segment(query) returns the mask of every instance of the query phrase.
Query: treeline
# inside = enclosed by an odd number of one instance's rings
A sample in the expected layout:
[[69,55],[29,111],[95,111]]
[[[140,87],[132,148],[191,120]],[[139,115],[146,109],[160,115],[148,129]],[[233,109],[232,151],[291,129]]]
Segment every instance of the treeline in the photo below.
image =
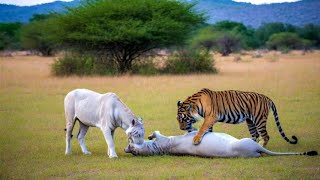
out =
[[[237,22],[224,21],[213,24],[205,24],[205,14],[194,10],[195,4],[184,3],[179,1],[159,0],[120,0],[114,1],[97,0],[93,1],[85,1],[78,7],[68,9],[64,14],[37,14],[33,16],[28,24],[14,23],[0,23],[0,50],[31,50],[39,53],[44,56],[51,56],[55,53],[63,51],[65,55],[55,62],[52,67],[53,73],[59,75],[65,75],[76,74],[80,75],[93,74],[120,74],[129,72],[143,74],[176,73],[194,73],[203,72],[212,73],[216,72],[213,60],[209,53],[216,50],[225,56],[238,51],[265,48],[287,52],[292,49],[300,49],[307,50],[320,47],[320,26],[310,24],[300,27],[282,23],[267,23],[256,29],[251,28]],[[167,62],[163,65],[159,66],[153,61],[161,50],[166,50]]]
[[272,50],[279,50],[285,52],[295,49],[307,50],[320,47],[320,26],[312,24],[308,24],[302,27],[295,26],[290,24],[286,24],[278,22],[265,24],[256,29],[247,27],[241,23],[228,21],[222,21],[215,24],[206,26],[198,30],[198,31],[191,41],[191,46],[198,48],[202,48],[206,50],[212,50],[217,51],[226,56],[231,53],[241,50],[248,50],[266,48]]

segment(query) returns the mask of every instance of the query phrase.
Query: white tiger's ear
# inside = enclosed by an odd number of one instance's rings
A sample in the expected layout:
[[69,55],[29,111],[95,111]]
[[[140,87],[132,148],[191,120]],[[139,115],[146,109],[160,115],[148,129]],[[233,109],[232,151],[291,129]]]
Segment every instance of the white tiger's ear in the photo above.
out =
[[190,103],[188,107],[187,106],[186,110],[189,111],[192,109],[192,104]]
[[182,102],[180,101],[179,102],[178,100],[177,105],[179,108],[182,104]]
[[138,120],[141,124],[143,120],[141,116],[139,119],[138,117]]

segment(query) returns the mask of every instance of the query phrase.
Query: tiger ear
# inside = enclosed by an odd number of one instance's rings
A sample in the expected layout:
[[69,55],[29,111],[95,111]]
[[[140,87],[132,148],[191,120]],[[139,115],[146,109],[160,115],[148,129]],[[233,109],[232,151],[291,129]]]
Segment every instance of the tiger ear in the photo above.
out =
[[186,110],[189,111],[192,109],[192,104],[190,103],[188,107],[187,106]]
[[179,108],[182,104],[182,102],[180,101],[179,102],[178,100],[177,105]]

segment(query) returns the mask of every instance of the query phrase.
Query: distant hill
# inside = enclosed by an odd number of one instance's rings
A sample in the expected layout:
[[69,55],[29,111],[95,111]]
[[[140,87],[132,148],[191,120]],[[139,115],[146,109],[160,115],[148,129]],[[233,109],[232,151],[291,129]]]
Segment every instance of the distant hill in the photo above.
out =
[[66,9],[64,8],[67,7],[72,7],[76,6],[80,4],[79,0],[75,0],[70,2],[57,1],[50,3],[43,4],[39,5],[29,6],[20,6],[10,5],[0,4],[0,22],[23,22],[25,23],[29,21],[33,14],[46,14],[52,12],[61,12]]
[[320,24],[320,0],[304,0],[296,2],[290,3],[280,3],[261,5],[255,5],[248,3],[240,3],[229,0],[201,0],[197,7],[201,10],[205,11],[209,17],[208,23],[212,23],[223,20],[228,20],[240,22],[253,27],[257,27],[264,23],[273,22],[280,22],[287,23],[295,25],[300,26],[310,23],[316,24]]
[[[240,22],[253,27],[257,27],[264,23],[273,22],[282,22],[300,26],[309,23],[320,24],[320,0],[306,0],[290,3],[280,3],[264,5],[253,5],[249,3],[240,3],[229,0],[199,0],[198,2],[197,9],[207,12],[209,23],[214,23],[223,20],[228,20]],[[71,2],[66,2],[56,1],[56,2],[32,6],[22,6],[24,7],[0,4],[0,22],[28,22],[34,13],[41,14],[52,12],[62,12],[67,7],[73,7],[79,5],[79,0],[75,0]]]

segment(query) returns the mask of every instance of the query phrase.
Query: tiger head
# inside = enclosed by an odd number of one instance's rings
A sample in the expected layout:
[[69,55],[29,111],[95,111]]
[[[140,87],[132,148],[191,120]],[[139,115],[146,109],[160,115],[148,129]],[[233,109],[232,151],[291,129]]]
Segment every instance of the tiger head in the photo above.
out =
[[129,143],[139,144],[143,144],[144,142],[144,135],[145,131],[144,126],[142,122],[142,118],[137,119],[139,120],[132,120],[132,121],[129,128],[126,131],[126,132],[128,139]]
[[196,113],[196,109],[195,111],[192,104],[193,103],[185,102],[178,101],[177,106],[178,106],[177,119],[181,130],[185,130],[189,132],[196,130],[192,125],[194,123],[198,121],[199,120],[198,116],[199,116],[197,111]]

